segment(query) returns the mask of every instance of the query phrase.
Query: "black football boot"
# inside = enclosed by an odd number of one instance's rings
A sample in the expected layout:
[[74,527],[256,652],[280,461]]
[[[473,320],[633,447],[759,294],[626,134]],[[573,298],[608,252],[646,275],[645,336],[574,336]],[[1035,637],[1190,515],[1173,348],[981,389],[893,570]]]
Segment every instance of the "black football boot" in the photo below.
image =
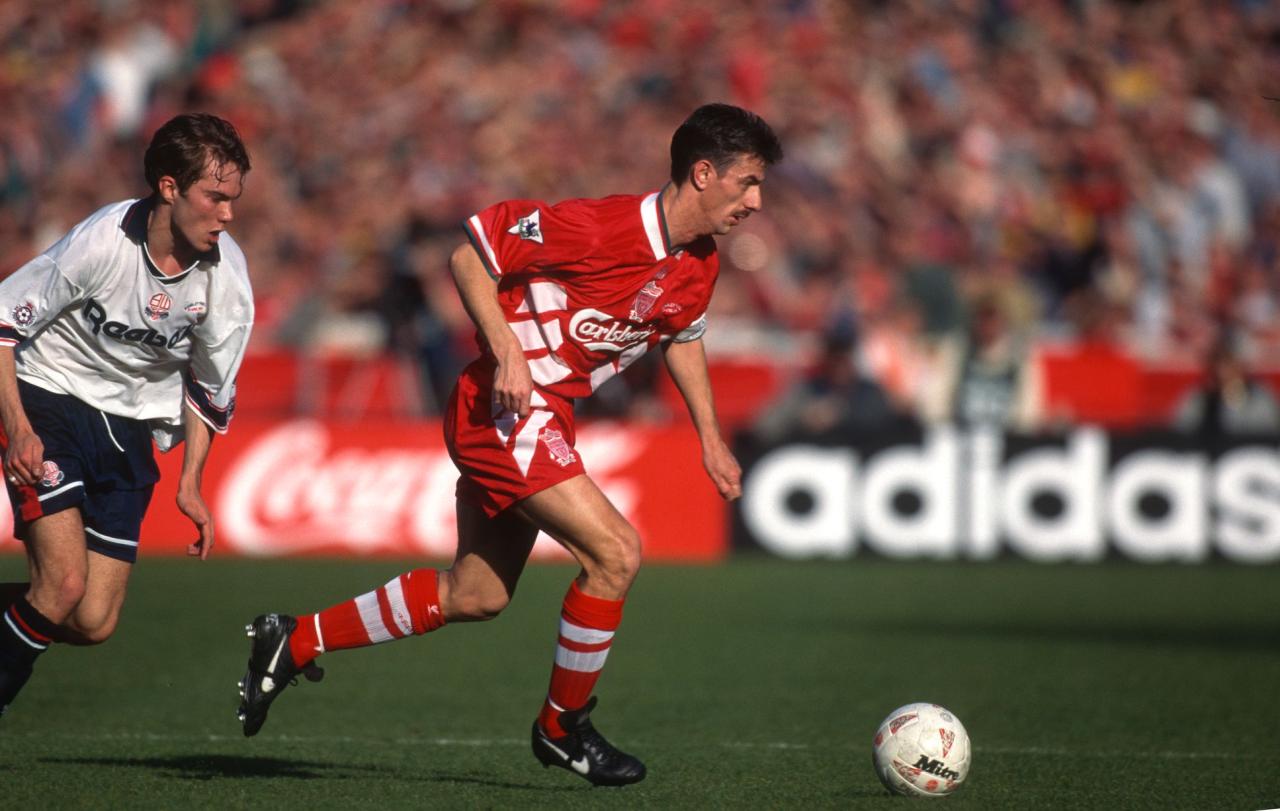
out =
[[561,737],[551,739],[535,721],[532,731],[532,746],[534,754],[545,767],[557,766],[577,774],[596,786],[621,786],[641,781],[646,775],[646,768],[640,760],[614,747],[594,728],[588,717],[598,701],[593,696],[582,709],[561,713],[560,724],[567,734]]
[[303,674],[309,681],[318,682],[323,678],[323,670],[313,663],[300,668],[295,665],[289,649],[289,638],[298,624],[294,617],[281,614],[258,615],[245,629],[247,636],[253,640],[247,671],[239,684],[241,701],[238,712],[245,736],[254,736],[265,722],[270,704],[287,686],[297,683],[297,677]]

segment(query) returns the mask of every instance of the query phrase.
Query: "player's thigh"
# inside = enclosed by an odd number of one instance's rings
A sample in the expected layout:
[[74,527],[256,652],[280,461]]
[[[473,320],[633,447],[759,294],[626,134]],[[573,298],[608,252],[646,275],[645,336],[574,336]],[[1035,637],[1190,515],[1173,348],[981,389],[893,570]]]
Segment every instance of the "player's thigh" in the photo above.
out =
[[537,536],[538,529],[510,510],[491,517],[481,507],[460,499],[457,504],[458,544],[456,557],[445,577],[441,596],[447,620],[482,619],[496,615],[511,600]]
[[568,549],[590,574],[600,568],[611,574],[632,575],[639,565],[641,547],[638,533],[588,476],[580,475],[538,492],[522,500],[513,509],[530,523],[545,531]]
[[88,558],[83,522],[79,509],[71,508],[38,518],[28,526],[26,544],[31,581],[30,598],[36,608],[54,621],[61,622],[83,596],[88,574]]
[[95,644],[105,641],[114,632],[126,595],[129,578],[133,567],[131,563],[93,552],[88,553],[88,574],[84,595],[64,624],[69,633],[66,641],[83,644]]

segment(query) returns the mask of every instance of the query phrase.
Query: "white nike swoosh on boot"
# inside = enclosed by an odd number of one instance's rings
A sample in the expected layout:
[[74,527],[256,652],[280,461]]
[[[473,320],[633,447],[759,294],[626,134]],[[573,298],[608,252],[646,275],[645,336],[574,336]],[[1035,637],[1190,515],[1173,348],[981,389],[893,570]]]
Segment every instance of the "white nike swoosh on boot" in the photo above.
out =
[[[268,673],[274,672],[280,656],[287,639],[287,637],[280,642],[267,669]],[[272,692],[275,686],[275,682],[269,674],[262,678],[261,689],[265,692]]]
[[589,762],[584,755],[576,760],[571,759],[569,755],[553,743],[543,734],[539,732],[542,742],[569,764],[572,769],[581,775],[587,775],[590,770]]

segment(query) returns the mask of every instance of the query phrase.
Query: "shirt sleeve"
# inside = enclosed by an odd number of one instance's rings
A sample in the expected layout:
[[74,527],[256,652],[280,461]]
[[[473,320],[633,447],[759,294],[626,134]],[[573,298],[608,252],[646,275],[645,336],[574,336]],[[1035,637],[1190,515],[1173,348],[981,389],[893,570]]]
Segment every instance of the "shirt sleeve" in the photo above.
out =
[[701,338],[706,332],[708,320],[705,311],[687,327],[672,337],[673,342],[678,343],[690,342]]
[[86,281],[95,266],[95,242],[87,226],[88,220],[75,227],[45,252],[37,256],[0,282],[0,345],[15,346],[25,339],[33,336],[65,310],[83,301]]
[[703,285],[698,298],[693,299],[699,303],[689,308],[696,313],[696,306],[701,306],[701,313],[684,328],[672,336],[671,340],[676,343],[682,343],[694,341],[703,337],[708,327],[708,308],[713,289],[719,274],[720,264],[714,241],[708,237],[696,244],[693,249],[703,256],[706,270],[702,280]]
[[235,381],[249,342],[254,314],[252,294],[247,274],[241,266],[220,268],[212,276],[217,286],[211,293],[211,298],[217,305],[194,331],[189,365],[184,377],[185,404],[218,433],[226,433],[234,412],[236,395]]
[[234,412],[236,395],[235,377],[243,358],[249,330],[247,324],[244,329],[215,345],[196,344],[193,348],[190,365],[184,376],[185,402],[199,417],[218,433],[226,433]]
[[541,201],[523,200],[510,200],[495,204],[470,217],[464,224],[467,235],[490,275],[496,279],[509,275],[540,270],[581,271],[591,269],[583,260],[594,252],[597,231],[587,210],[570,202],[549,206]]

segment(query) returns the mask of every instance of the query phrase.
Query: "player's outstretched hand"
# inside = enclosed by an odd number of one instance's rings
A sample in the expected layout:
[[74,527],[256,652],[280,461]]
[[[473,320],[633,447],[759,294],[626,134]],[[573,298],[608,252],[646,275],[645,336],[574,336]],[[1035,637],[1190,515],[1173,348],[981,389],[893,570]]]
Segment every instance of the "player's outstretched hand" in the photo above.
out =
[[717,438],[706,443],[703,449],[703,461],[705,469],[724,500],[733,501],[741,496],[741,467],[724,441]]
[[14,435],[4,455],[4,472],[9,482],[16,485],[35,485],[43,476],[43,442],[34,432],[28,430]]
[[213,518],[202,497],[198,491],[180,488],[177,497],[177,505],[181,511],[185,515],[193,522],[198,532],[198,537],[196,541],[188,546],[187,552],[189,556],[198,556],[202,561],[207,558],[214,544],[214,535]]

